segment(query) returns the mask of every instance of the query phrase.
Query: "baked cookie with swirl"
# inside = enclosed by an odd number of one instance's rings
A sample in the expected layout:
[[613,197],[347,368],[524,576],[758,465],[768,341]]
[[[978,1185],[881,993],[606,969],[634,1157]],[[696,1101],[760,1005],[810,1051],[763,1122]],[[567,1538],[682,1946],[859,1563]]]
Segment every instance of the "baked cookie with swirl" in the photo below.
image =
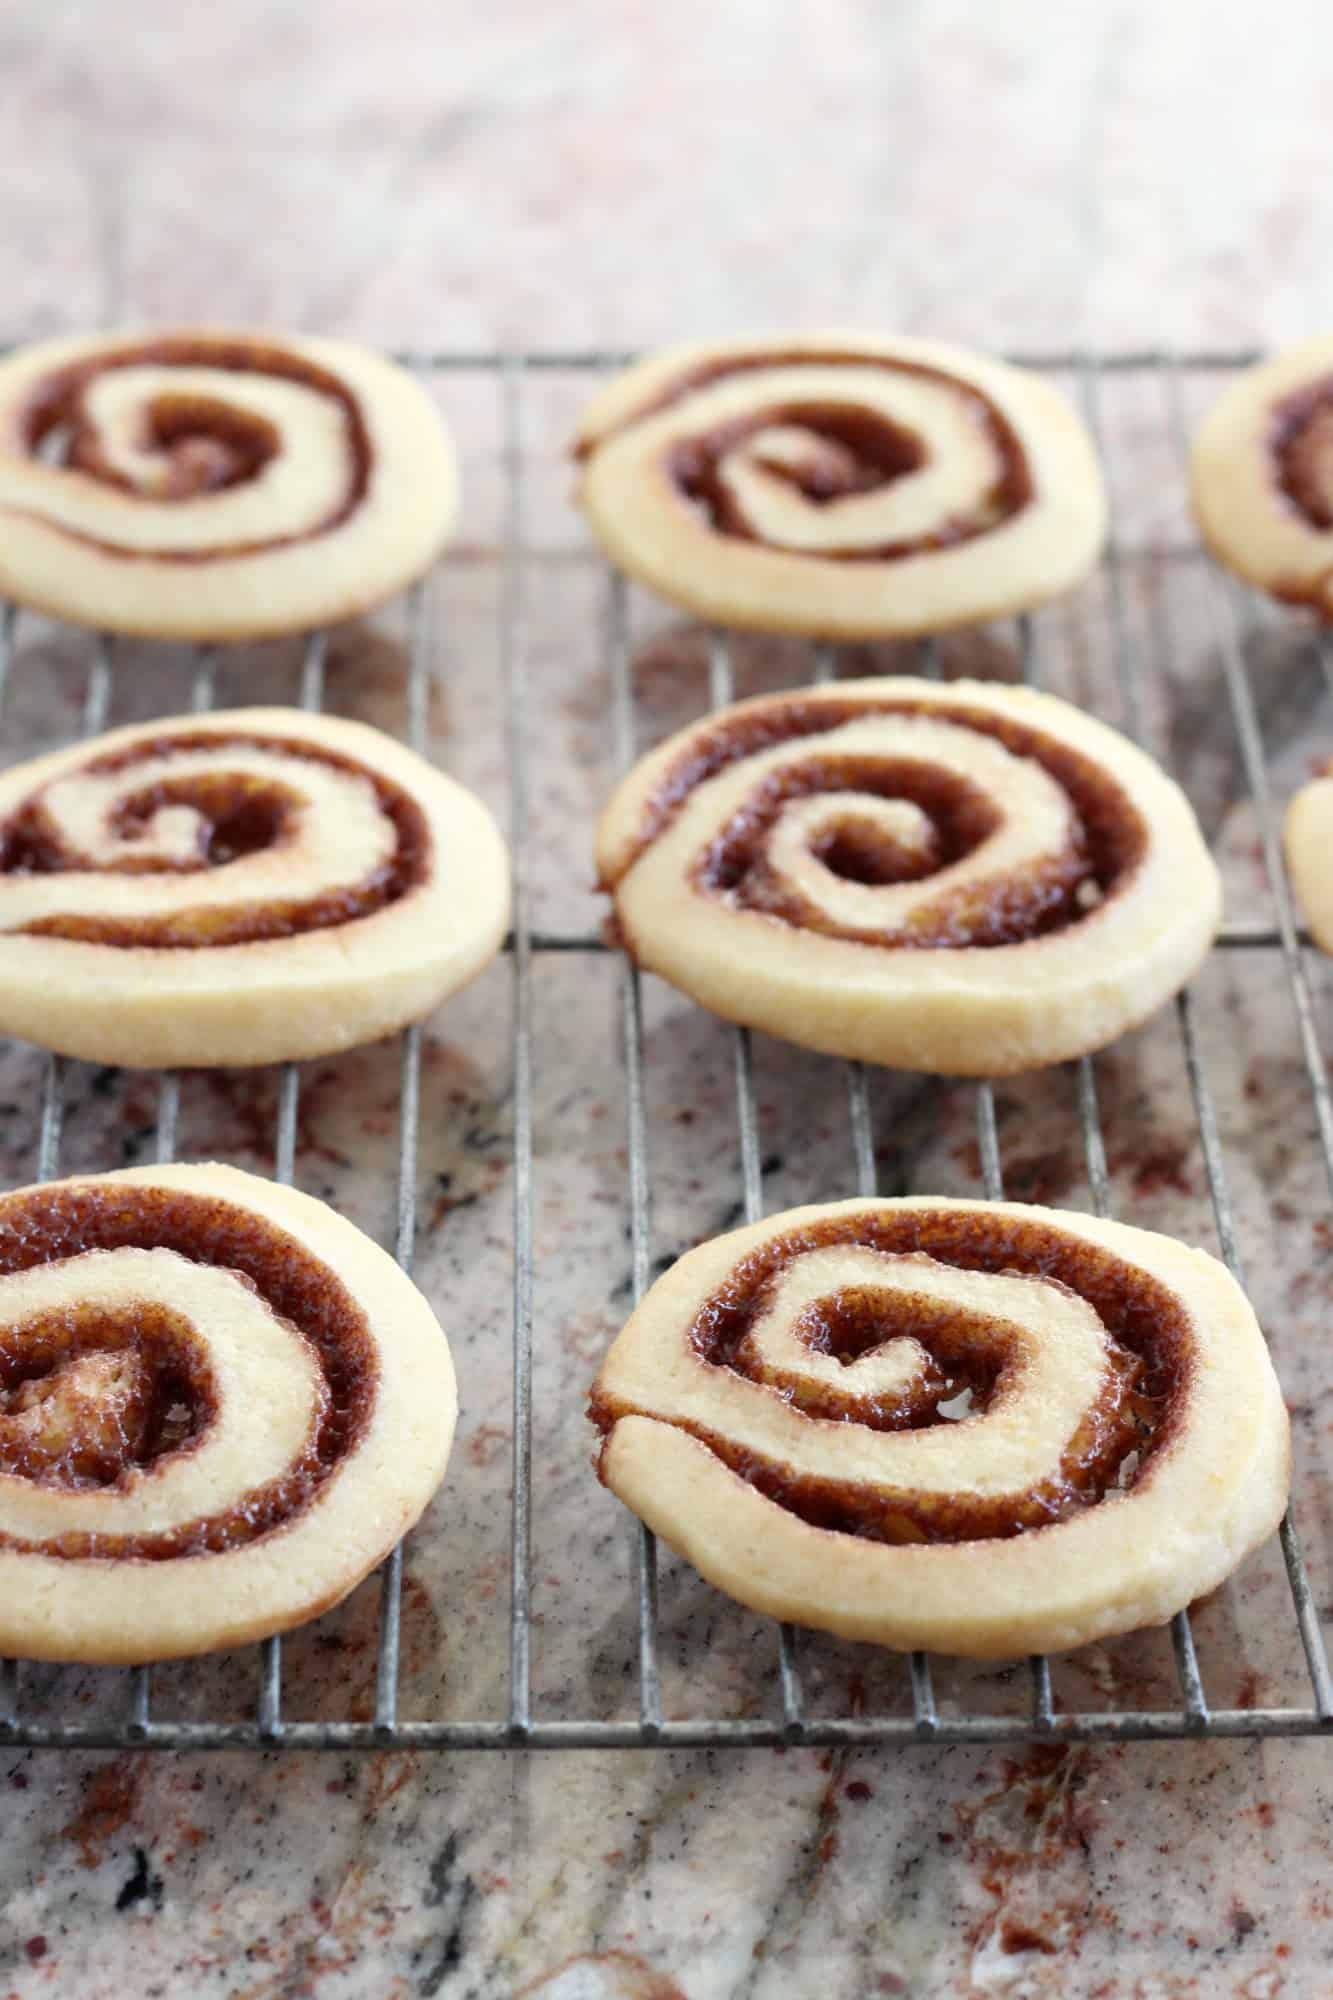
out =
[[506,846],[483,803],[412,751],[363,724],[273,707],[186,716],[122,728],[0,775],[0,1030],[84,1060],[144,1067],[258,1064],[326,1055],[385,1035],[420,1017],[487,965],[502,943],[510,910]]
[[913,1070],[987,1076],[1035,1068],[1097,1049],[1148,1017],[1188,980],[1206,953],[1220,916],[1221,884],[1187,799],[1153,760],[1108,727],[1058,698],[1025,687],[901,678],[859,680],[741,702],[674,736],[642,760],[611,798],[598,829],[596,862],[627,952],[720,1016],[820,1051]]
[[23,347],[0,363],[0,594],[44,612],[114,632],[199,641],[237,640],[301,630],[354,616],[382,602],[427,570],[448,537],[455,518],[457,480],[453,448],[436,405],[408,372],[348,342],[248,332],[197,330],[59,339]]
[[1204,536],[1214,554],[1240,576],[1278,599],[1310,607],[1323,621],[1333,620],[1333,335],[1304,343],[1240,375],[1209,410],[1193,442],[1190,469],[1192,505]]
[[220,1165],[141,1168],[25,1188],[0,1196],[0,1652],[45,1660],[130,1664],[211,1651],[285,1631],[342,1600],[420,1516],[444,1475],[456,1417],[456,1386],[447,1340],[422,1294],[388,1255],[319,1200]]
[[1288,1418],[1262,1335],[1243,1293],[1220,1262],[1160,1235],[1089,1216],[1013,1204],[912,1197],[799,1208],[711,1241],[683,1256],[650,1290],[609,1352],[591,1394],[602,1482],[711,1582],[752,1609],[858,1640],[993,1659],[1063,1649],[1165,1620],[1219,1583],[1279,1525],[1289,1485]]
[[579,428],[580,499],[594,532],[614,563],[671,601],[717,623],[841,640],[930,633],[1032,607],[1074,586],[1096,561],[1106,528],[1106,496],[1093,444],[1066,400],[1039,376],[940,342],[835,331],[796,337],[758,337],[676,347],[632,368],[591,401]]

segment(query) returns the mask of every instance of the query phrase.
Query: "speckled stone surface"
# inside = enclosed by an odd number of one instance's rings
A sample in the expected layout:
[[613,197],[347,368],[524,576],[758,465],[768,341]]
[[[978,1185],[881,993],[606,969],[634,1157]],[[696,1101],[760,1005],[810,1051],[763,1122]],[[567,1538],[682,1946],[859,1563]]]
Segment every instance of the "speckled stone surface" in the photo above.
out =
[[[1311,272],[1333,203],[1322,149],[1333,64],[1315,7],[1293,7],[1256,62],[1250,10],[943,6],[919,9],[502,5],[464,22],[421,4],[299,6],[131,7],[105,53],[92,0],[12,7],[3,19],[4,331],[20,334],[114,318],[260,318],[413,346],[616,344],[768,321],[876,318],[1000,344],[1247,341],[1305,331],[1320,307]],[[889,1995],[1289,2000],[1333,1991],[1328,1745],[1239,1741],[1069,1748],[168,1756],[0,1752],[0,1996],[120,1996],[647,2000]],[[536,1154],[533,1713],[544,1719],[636,1714],[632,1530],[592,1477],[582,1397],[631,1292],[619,971],[610,957],[540,954],[533,995]],[[449,1480],[406,1552],[400,1714],[501,1719],[508,1709],[512,1173],[511,967],[506,960],[431,1020],[424,1045],[416,1271],[455,1343],[464,1409]],[[1041,680],[1123,724],[1126,683],[1141,698],[1147,738],[1185,781],[1225,868],[1232,920],[1271,919],[1261,847],[1226,696],[1205,568],[1190,551],[1164,385],[1134,376],[1104,392],[1125,559],[1035,624]],[[1333,1231],[1294,1010],[1272,953],[1219,951],[1193,989],[1246,1273],[1293,1408],[1298,1522],[1325,1617],[1331,1596],[1327,1334]],[[564,443],[588,378],[553,373],[523,389],[524,551],[520,637],[529,683],[532,920],[541,931],[593,931],[589,822],[615,771],[605,578],[569,505]],[[468,512],[430,593],[431,750],[504,814],[510,789],[501,660],[502,407],[495,383],[477,375],[438,384],[464,449]],[[645,1024],[654,1264],[736,1220],[741,1192],[731,1032],[648,981]],[[1116,1213],[1218,1247],[1178,1017],[1172,1009],[1095,1063]],[[393,1234],[398,1049],[387,1044],[303,1072],[296,1177],[387,1243]],[[667,1716],[777,1713],[775,1633],[664,1557],[660,1625]],[[764,1199],[772,1207],[854,1191],[845,1079],[838,1065],[755,1040]],[[1270,1545],[1194,1615],[1205,1690],[1217,1707],[1307,1705],[1310,1698],[1278,1551]],[[946,1081],[881,1075],[871,1085],[882,1190],[978,1191],[974,1092]],[[1278,802],[1333,745],[1333,703],[1299,621],[1261,615],[1247,650]],[[1076,1207],[1090,1202],[1072,1070],[1007,1081],[995,1096],[1006,1193]],[[364,1719],[374,1703],[375,1583],[284,1646],[284,1715]],[[77,733],[93,641],[22,617],[2,725],[6,761]],[[89,1170],[153,1157],[156,1080],[69,1066],[62,1166]],[[277,1078],[200,1072],[182,1085],[180,1152],[272,1170]],[[630,606],[642,746],[708,704],[707,636],[637,595]],[[1054,1662],[1058,1706],[1165,1707],[1179,1701],[1168,1637],[1152,1632]],[[332,636],[328,706],[401,729],[408,630],[403,606]],[[800,1651],[809,1713],[911,1712],[902,1661],[811,1635]],[[255,1653],[154,1672],[153,1713],[204,1720],[254,1714]],[[181,649],[117,648],[112,721],[187,707],[193,664]],[[0,1051],[0,1172],[14,1185],[35,1172],[41,1055]],[[19,1679],[23,1714],[94,1721],[124,1712],[125,1676],[31,1667]],[[938,1663],[940,1708],[1025,1713],[1026,1670]],[[217,679],[224,704],[295,697],[299,646],[228,654]],[[740,693],[803,679],[804,649],[770,642],[737,646]],[[948,641],[944,671],[1019,672],[1014,629]],[[1311,962],[1317,1031],[1333,1039],[1333,974]],[[842,673],[912,664],[901,650],[858,648]]]

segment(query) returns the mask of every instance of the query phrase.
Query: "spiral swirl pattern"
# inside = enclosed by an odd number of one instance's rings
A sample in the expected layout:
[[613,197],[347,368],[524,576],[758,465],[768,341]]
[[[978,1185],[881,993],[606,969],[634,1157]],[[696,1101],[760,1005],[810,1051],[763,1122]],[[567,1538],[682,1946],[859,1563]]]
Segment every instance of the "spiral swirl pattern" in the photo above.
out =
[[43,343],[20,350],[0,366],[0,591],[24,603],[108,630],[201,640],[233,639],[298,630],[352,615],[389,597],[429,566],[451,529],[457,500],[453,450],[435,406],[408,373],[366,351],[341,342],[188,331],[140,338],[94,337]]
[[0,976],[0,1027],[88,1059],[146,1064],[268,1061],[322,1053],[390,1031],[424,1012],[487,963],[503,936],[508,911],[507,862],[502,841],[482,805],[420,758],[361,725],[282,710],[250,710],[164,721],[120,731],[0,777],[0,928],[7,936]]
[[1093,1050],[1156,1010],[1197,968],[1219,919],[1220,883],[1186,799],[1151,760],[1108,728],[1055,698],[1020,688],[884,678],[741,703],[672,739],[638,765],[609,803],[598,832],[598,864],[628,951],[719,1014],[820,1050],[909,1068],[986,1075],[1029,1068]]
[[795,343],[755,339],[670,351],[629,371],[592,403],[580,426],[581,502],[613,560],[667,597],[719,622],[840,638],[927,632],[1032,605],[1073,585],[1094,562],[1105,528],[1105,501],[1095,452],[1066,402],[1041,379],[938,343],[828,334]]
[[1088,1217],[998,1203],[904,1200],[800,1209],[713,1241],[686,1256],[654,1286],[612,1348],[591,1393],[602,1481],[714,1583],[753,1608],[857,1638],[992,1657],[1065,1647],[1168,1617],[1221,1579],[1278,1524],[1286,1499],[1289,1448],[1286,1415],[1259,1328],[1239,1287],[1215,1260],[1156,1235]]
[[1241,375],[1210,409],[1196,436],[1191,455],[1191,495],[1200,527],[1213,552],[1240,576],[1282,600],[1308,606],[1323,620],[1333,619],[1333,336],[1307,342]]
[[320,1203],[222,1167],[151,1168],[24,1189],[0,1199],[0,1637],[5,1651],[50,1659],[143,1660],[212,1649],[287,1628],[338,1601],[381,1558],[423,1509],[444,1471],[455,1417],[455,1389],[447,1344],[425,1302],[391,1259]]

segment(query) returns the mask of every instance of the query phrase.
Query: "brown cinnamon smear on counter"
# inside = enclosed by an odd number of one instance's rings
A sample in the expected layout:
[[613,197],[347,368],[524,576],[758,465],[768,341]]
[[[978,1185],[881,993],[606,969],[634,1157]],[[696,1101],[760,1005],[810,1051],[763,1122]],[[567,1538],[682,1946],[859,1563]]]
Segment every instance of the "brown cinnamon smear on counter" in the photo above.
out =
[[[1152,1459],[1183,1423],[1194,1364],[1189,1319],[1169,1287],[1097,1245],[1034,1220],[995,1217],[987,1212],[920,1209],[835,1216],[773,1239],[747,1255],[683,1333],[700,1362],[763,1381],[746,1343],[782,1272],[798,1257],[818,1248],[854,1244],[897,1254],[921,1253],[960,1269],[1032,1276],[1062,1285],[1092,1305],[1109,1337],[1106,1373],[1098,1396],[1067,1444],[1055,1473],[1027,1492],[995,1497],[937,1495],[811,1478],[794,1465],[769,1461],[708,1430],[681,1424],[768,1498],[815,1526],[891,1543],[1003,1539],[1061,1520],[1117,1491],[1129,1491],[1151,1477]],[[939,1371],[915,1396],[891,1406],[814,1389],[801,1400],[810,1414],[861,1423],[877,1430],[912,1429],[947,1421],[938,1404],[970,1386],[981,1414],[1009,1393],[1022,1393],[1005,1324],[941,1306],[940,1302],[850,1290],[817,1306],[830,1325],[828,1349],[851,1357],[890,1337],[911,1336],[921,1342]],[[606,1437],[622,1416],[636,1413],[667,1422],[654,1411],[608,1397],[594,1384],[589,1415]],[[791,1395],[788,1386],[772,1380],[773,1393]]]
[[[142,763],[196,750],[263,749],[337,769],[372,785],[380,809],[394,825],[398,843],[390,859],[363,880],[312,896],[230,906],[182,908],[172,914],[132,918],[66,913],[22,925],[18,934],[57,937],[117,947],[201,948],[269,940],[350,923],[396,902],[427,879],[433,848],[425,816],[411,796],[377,773],[333,751],[292,740],[189,732],[141,741],[129,749],[87,762],[89,775],[118,774]],[[119,804],[114,824],[121,833],[148,822],[161,806],[185,804],[197,809],[204,821],[200,852],[187,863],[172,863],[129,854],[109,864],[92,866],[65,848],[38,791],[0,829],[0,898],[4,875],[18,873],[168,873],[186,877],[288,839],[300,801],[298,794],[276,779],[218,771],[179,779],[157,778]]]
[[[257,1214],[223,1200],[161,1187],[86,1183],[27,1189],[0,1200],[0,1276],[117,1247],[162,1248],[237,1273],[314,1349],[324,1380],[324,1398],[306,1448],[282,1477],[248,1493],[242,1506],[153,1534],[72,1534],[35,1544],[0,1531],[0,1545],[61,1557],[156,1560],[223,1551],[249,1543],[300,1515],[364,1434],[374,1403],[379,1367],[364,1313],[338,1277],[286,1232]],[[124,1473],[170,1463],[170,1455],[200,1441],[217,1414],[204,1334],[170,1311],[149,1303],[112,1315],[91,1298],[31,1325],[0,1332],[0,1470],[63,1487],[110,1486]],[[66,1429],[84,1396],[101,1397],[82,1443]],[[46,1422],[24,1425],[21,1420],[35,1410]]]
[[365,498],[374,457],[370,436],[357,399],[336,375],[276,343],[202,336],[175,336],[138,341],[72,363],[38,382],[18,417],[16,449],[32,457],[51,434],[67,431],[62,462],[114,487],[131,499],[186,500],[247,482],[280,450],[280,435],[266,420],[214,398],[162,390],[145,406],[143,448],[160,452],[168,462],[165,491],[142,493],[101,456],[84,402],[85,391],[100,374],[128,367],[202,367],[241,374],[254,373],[298,383],[337,402],[345,421],[349,469],[344,492],[326,517],[302,533],[206,549],[133,550],[56,521],[47,523],[53,530],[122,560],[189,564],[229,559],[310,540],[341,525]]
[[[722,460],[758,431],[780,425],[795,426],[809,435],[809,455],[800,465],[768,460],[764,469],[792,484],[815,505],[879,489],[924,464],[927,452],[919,436],[870,409],[781,398],[741,417],[677,442],[671,449],[667,469],[682,495],[703,509],[717,532],[744,540],[762,540],[721,477]],[[802,365],[880,369],[934,382],[957,396],[991,445],[997,476],[969,514],[949,518],[928,534],[870,547],[850,546],[813,550],[769,544],[796,558],[885,562],[966,542],[997,527],[1031,502],[1034,489],[1023,443],[1003,412],[978,387],[941,369],[870,353],[792,349],[717,357],[683,373],[609,431],[578,442],[575,455],[585,459],[622,430],[677,405],[698,390],[737,374]]]
[[[1125,888],[1148,851],[1148,826],[1118,782],[1088,756],[1022,721],[959,701],[796,696],[738,709],[693,733],[646,803],[638,831],[621,867],[600,885],[610,891],[672,822],[696,788],[739,761],[786,743],[820,736],[848,723],[878,715],[934,718],[990,736],[1012,753],[1038,763],[1069,796],[1081,831],[1081,840],[1051,867],[1003,884],[974,886],[907,932],[844,931],[768,884],[764,850],[767,831],[787,798],[824,791],[857,790],[916,800],[933,819],[940,867],[971,851],[996,825],[996,811],[979,789],[942,767],[903,757],[821,754],[813,742],[810,762],[767,778],[701,854],[693,875],[698,887],[795,923],[858,943],[921,946],[1012,943],[1079,921],[1086,913],[1079,894],[1092,886],[1101,902]],[[903,869],[897,851],[881,832],[862,821],[854,838],[857,851],[823,857],[858,881],[920,879],[923,869]]]

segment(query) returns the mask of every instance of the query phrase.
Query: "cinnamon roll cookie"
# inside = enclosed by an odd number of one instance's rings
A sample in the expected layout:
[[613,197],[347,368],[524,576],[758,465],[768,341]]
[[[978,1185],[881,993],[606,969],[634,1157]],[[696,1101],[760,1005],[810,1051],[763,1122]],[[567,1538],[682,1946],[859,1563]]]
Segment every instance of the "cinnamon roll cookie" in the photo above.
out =
[[834,332],[797,338],[753,338],[675,348],[629,370],[590,403],[578,433],[581,505],[612,561],[665,597],[719,623],[836,639],[928,633],[1036,605],[1078,583],[1097,558],[1107,523],[1104,489],[1093,445],[1063,396],[1037,376],[941,343]]
[[913,1198],[798,1208],[690,1251],[653,1286],[611,1349],[591,1393],[602,1482],[710,1581],[752,1609],[861,1640],[989,1658],[1068,1648],[1168,1618],[1222,1581],[1280,1523],[1290,1477],[1287,1416],[1262,1335],[1241,1289],[1215,1259],[1156,1234],[1092,1217],[1000,1203]]
[[508,864],[504,843],[482,803],[411,751],[365,725],[283,709],[251,709],[177,718],[124,728],[0,775],[0,1030],[75,1057],[135,1067],[255,1064],[323,1055],[384,1035],[421,1016],[491,961],[509,920]]
[[1289,806],[1284,827],[1284,841],[1287,863],[1297,900],[1317,945],[1326,953],[1333,954],[1333,764],[1326,765],[1320,775],[1296,793]]
[[1308,605],[1323,619],[1333,619],[1333,335],[1307,342],[1240,376],[1210,409],[1196,437],[1191,457],[1191,490],[1194,509],[1206,541],[1217,556],[1242,577],[1280,599]]
[[1207,951],[1220,914],[1220,882],[1186,798],[1157,765],[1114,731],[1059,699],[1027,688],[891,677],[742,701],[670,739],[642,761],[614,794],[598,828],[597,861],[627,951],[721,1016],[828,1053],[916,1070],[997,1076],[1094,1051],[1148,1017],[1187,981]]
[[407,372],[370,352],[342,342],[239,332],[187,331],[55,340],[23,348],[0,364],[0,596],[109,631],[194,640],[233,640],[293,631],[349,617],[383,601],[425,571],[451,532],[457,503],[454,453],[436,406]]
[[43,1184],[0,1197],[0,1652],[49,1660],[131,1664],[233,1646],[290,1628],[338,1602],[383,1558],[423,1511],[445,1472],[457,1409],[449,1344],[423,1296],[389,1256],[318,1200],[222,1166],[169,1166]]

